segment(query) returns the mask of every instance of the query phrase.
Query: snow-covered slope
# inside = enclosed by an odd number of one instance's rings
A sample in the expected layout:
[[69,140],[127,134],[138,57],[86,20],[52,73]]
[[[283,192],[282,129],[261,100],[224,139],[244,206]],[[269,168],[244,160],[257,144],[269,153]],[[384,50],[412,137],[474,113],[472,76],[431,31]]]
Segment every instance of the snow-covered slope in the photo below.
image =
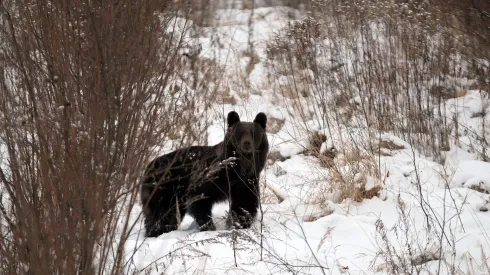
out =
[[[198,232],[189,217],[185,217],[181,229],[156,238],[144,239],[142,223],[138,222],[127,244],[128,273],[164,274],[389,274],[393,268],[410,273],[420,268],[423,274],[488,274],[490,251],[490,198],[490,164],[479,160],[473,149],[469,147],[471,135],[463,135],[447,154],[445,163],[440,165],[422,156],[407,143],[388,133],[382,136],[398,145],[396,150],[378,158],[379,178],[370,180],[382,188],[378,195],[360,202],[348,199],[340,201],[338,192],[329,187],[330,171],[315,157],[302,154],[308,145],[307,136],[294,119],[294,110],[277,99],[266,77],[267,69],[264,63],[266,41],[287,23],[291,15],[298,16],[298,12],[289,8],[276,7],[254,9],[252,33],[249,29],[250,10],[220,10],[216,12],[217,27],[202,29],[202,35],[195,39],[202,46],[201,57],[211,59],[216,58],[219,65],[227,69],[225,77],[237,104],[216,106],[216,112],[208,131],[210,144],[217,144],[224,136],[223,117],[231,110],[237,111],[248,122],[260,111],[266,112],[269,118],[285,122],[278,132],[268,134],[272,152],[279,152],[280,159],[270,163],[263,173],[264,201],[260,217],[251,230],[226,231],[223,220],[226,214],[227,204],[216,205],[213,212],[219,230],[215,232]],[[487,108],[479,91],[469,91],[465,96],[447,101],[446,117],[460,116],[460,121],[476,132],[482,132],[482,120],[490,120],[488,111],[479,117],[473,114]],[[251,58],[243,54],[249,48],[249,33],[259,60],[247,77],[250,94],[243,98],[235,90],[242,88],[244,74]],[[360,128],[337,127],[326,142],[334,145],[337,139],[356,136],[361,143],[369,130]],[[136,221],[142,210],[138,205],[131,214]],[[319,126],[310,121],[310,127],[320,130]],[[219,37],[219,55],[215,42]]]

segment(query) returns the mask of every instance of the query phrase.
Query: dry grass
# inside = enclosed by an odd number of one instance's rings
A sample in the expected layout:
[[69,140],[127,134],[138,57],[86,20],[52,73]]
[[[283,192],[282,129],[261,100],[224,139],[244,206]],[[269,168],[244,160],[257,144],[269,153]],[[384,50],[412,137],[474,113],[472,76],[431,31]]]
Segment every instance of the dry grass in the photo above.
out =
[[[480,60],[488,54],[490,47],[478,49],[483,51],[479,57],[456,50],[462,48],[459,38],[448,28],[444,29],[436,17],[427,13],[427,2],[413,1],[408,5],[395,1],[345,1],[337,5],[322,3],[304,20],[289,25],[270,43],[268,50],[269,66],[275,70],[279,91],[300,114],[308,103],[319,106],[317,117],[325,124],[363,124],[381,131],[390,131],[401,136],[407,136],[422,153],[441,159],[440,149],[447,150],[453,123],[439,116],[443,108],[443,100],[463,96],[468,86],[461,86],[450,79],[470,78],[483,83],[488,82],[488,77],[481,77],[483,72],[488,70]],[[323,112],[335,114],[335,121],[327,121]],[[468,31],[464,36],[469,36],[472,41],[478,38]],[[430,130],[435,130],[435,136],[423,135]],[[470,62],[459,62],[463,57]],[[482,29],[483,34],[489,32]]]
[[[341,199],[351,198],[357,201],[372,197],[382,187],[366,190],[364,186],[368,175],[380,179],[378,157],[391,155],[406,147],[387,140],[377,140],[381,133],[389,132],[401,137],[422,154],[430,156],[439,161],[444,161],[443,151],[449,150],[450,141],[458,127],[458,122],[442,116],[445,108],[444,100],[464,96],[470,85],[487,83],[489,68],[482,60],[487,60],[490,52],[489,31],[483,27],[488,21],[487,16],[470,23],[468,17],[485,14],[486,4],[471,0],[463,2],[450,1],[450,8],[437,1],[430,3],[422,1],[353,1],[334,2],[316,1],[311,13],[302,20],[291,23],[270,41],[267,50],[267,65],[274,73],[271,77],[282,100],[299,114],[296,123],[308,131],[308,122],[315,121],[324,127],[325,137],[309,134],[309,152],[320,159],[322,164],[330,170],[325,189],[339,191]],[[335,145],[335,152],[320,149],[334,132],[346,126],[366,128],[363,138],[343,134]],[[474,140],[485,145],[485,137]],[[480,33],[474,33],[471,27],[477,28]],[[453,24],[456,18],[460,21],[457,25]],[[480,52],[468,51],[469,47]],[[460,35],[467,40],[462,41]]]
[[377,161],[371,155],[365,154],[361,154],[357,151],[352,151],[343,154],[336,164],[331,167],[328,180],[333,190],[340,192],[339,201],[349,198],[357,202],[360,202],[364,199],[370,199],[378,194],[383,187],[380,180],[380,174]]
[[[472,118],[482,118],[481,132],[468,134],[468,128],[456,117],[444,117],[452,106],[446,104],[447,100],[465,96],[468,89],[483,89],[482,94],[488,95],[490,79],[490,29],[489,2],[476,0],[432,1],[350,0],[346,1],[314,1],[314,7],[305,19],[286,26],[269,44],[267,66],[274,72],[271,77],[278,92],[277,97],[295,111],[296,124],[308,135],[310,149],[328,171],[315,202],[321,202],[328,198],[336,202],[360,201],[381,195],[384,186],[380,171],[380,159],[410,148],[414,155],[425,155],[440,163],[445,162],[445,153],[453,142],[459,143],[459,136],[471,136],[470,148],[484,161],[488,161],[488,127],[484,112],[476,112]],[[429,260],[439,259],[441,255],[427,253],[414,245],[411,215],[401,201],[397,207],[401,214],[396,228],[385,228],[380,219],[377,224],[377,232],[379,248],[378,255],[387,263],[383,271],[393,274],[410,274],[425,271]],[[440,239],[443,247],[443,238],[454,233],[434,229],[432,213],[425,213],[427,220],[426,231]],[[381,138],[387,133],[395,135],[407,142],[409,146]],[[454,264],[441,260],[442,264],[454,273],[460,268]],[[336,155],[325,156],[327,146],[335,145]],[[397,231],[397,244],[388,238],[388,230]],[[475,274],[485,270],[485,265],[480,265]],[[314,131],[321,131],[326,136],[316,135]],[[399,249],[399,243],[408,244]],[[487,97],[481,102],[489,102]],[[419,198],[424,203],[423,194]],[[484,263],[486,255],[481,255]],[[420,189],[420,182],[415,182]]]
[[489,194],[489,191],[479,186],[471,186],[470,189],[472,189],[472,190],[486,194]]

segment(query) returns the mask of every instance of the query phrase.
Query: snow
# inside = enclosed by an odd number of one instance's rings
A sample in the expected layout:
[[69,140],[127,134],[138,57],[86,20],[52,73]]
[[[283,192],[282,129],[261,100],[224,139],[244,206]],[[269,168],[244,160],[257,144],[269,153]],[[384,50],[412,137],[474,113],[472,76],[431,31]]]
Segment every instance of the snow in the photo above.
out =
[[479,161],[473,160],[468,160],[466,161],[462,161],[457,167],[455,173],[452,178],[451,182],[453,186],[458,187],[463,186],[469,188],[476,187],[480,188],[490,194],[490,163],[486,162]]
[[[407,263],[415,263],[422,267],[422,274],[449,273],[454,267],[456,273],[487,274],[485,264],[490,253],[490,214],[481,210],[490,207],[490,196],[481,191],[490,191],[490,163],[479,160],[479,153],[483,148],[475,143],[475,135],[483,132],[482,122],[489,119],[488,101],[480,91],[470,90],[463,96],[446,101],[441,115],[451,119],[456,116],[467,130],[452,134],[453,140],[458,136],[459,144],[452,144],[442,164],[433,161],[417,152],[407,141],[391,133],[372,136],[362,122],[354,122],[350,126],[340,125],[329,127],[307,117],[305,125],[301,125],[293,118],[298,115],[285,98],[278,97],[275,90],[276,85],[290,85],[291,79],[283,76],[271,84],[267,77],[269,70],[265,64],[265,43],[289,21],[288,15],[299,18],[297,10],[278,7],[264,7],[253,10],[252,40],[259,61],[247,77],[244,72],[251,58],[243,54],[248,51],[250,10],[217,10],[214,16],[217,26],[202,28],[202,35],[194,39],[202,46],[201,57],[214,59],[226,69],[223,77],[237,103],[216,106],[217,115],[208,128],[208,145],[216,144],[224,138],[226,113],[236,110],[244,121],[251,121],[258,112],[265,112],[269,118],[284,120],[284,124],[278,132],[268,134],[272,152],[278,152],[284,158],[268,165],[261,175],[262,193],[268,196],[252,229],[233,231],[224,226],[228,203],[214,205],[213,216],[218,230],[214,232],[198,232],[192,218],[186,215],[179,230],[145,240],[140,220],[126,244],[129,273],[140,272],[147,274],[289,274],[391,274],[390,268],[394,265],[407,267]],[[364,183],[366,191],[381,187],[377,196],[357,202],[351,199],[341,200],[341,193],[331,186],[332,171],[322,165],[318,158],[305,154],[308,144],[308,135],[306,130],[329,134],[319,151],[324,152],[334,147],[339,153],[337,162],[344,164],[342,172],[355,172],[353,179]],[[379,167],[379,175],[366,175],[356,169],[347,156],[354,147],[367,148],[370,141],[375,143],[381,141],[389,142],[393,148],[382,148],[385,153],[374,160]],[[135,221],[142,210],[139,204],[130,214]],[[361,98],[357,96],[350,100],[350,104],[361,104]],[[313,111],[315,107],[305,103],[305,110]],[[245,97],[240,93],[245,85],[248,93]],[[305,75],[313,79],[313,73],[306,71]],[[212,46],[217,38],[220,47]],[[242,82],[245,74],[248,83]]]

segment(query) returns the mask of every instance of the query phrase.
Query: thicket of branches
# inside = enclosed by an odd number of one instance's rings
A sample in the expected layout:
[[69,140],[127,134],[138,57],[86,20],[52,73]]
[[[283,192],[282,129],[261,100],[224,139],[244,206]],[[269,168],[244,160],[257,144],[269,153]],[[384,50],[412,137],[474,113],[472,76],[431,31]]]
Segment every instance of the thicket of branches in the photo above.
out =
[[0,2],[0,147],[5,154],[0,171],[0,270],[2,274],[121,274],[125,266],[124,247],[132,223],[126,215],[137,201],[138,181],[155,145],[162,145],[169,137],[178,138],[188,143],[201,134],[193,122],[197,98],[190,96],[174,75],[179,71],[182,57],[178,51],[186,28],[178,27],[172,19],[181,10],[180,5],[158,0],[140,1],[57,1],[20,0]]

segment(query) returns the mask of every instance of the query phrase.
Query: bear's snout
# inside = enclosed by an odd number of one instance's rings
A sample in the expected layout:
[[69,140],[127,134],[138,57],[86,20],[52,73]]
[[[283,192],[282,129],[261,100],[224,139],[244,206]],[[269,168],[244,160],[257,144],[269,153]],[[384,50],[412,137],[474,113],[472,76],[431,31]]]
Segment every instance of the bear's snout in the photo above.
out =
[[250,136],[246,136],[242,138],[240,144],[240,151],[242,151],[242,153],[249,154],[253,152],[254,150],[254,145],[253,141]]
[[243,142],[243,147],[245,151],[253,150],[252,149],[252,143],[248,140],[247,140]]

